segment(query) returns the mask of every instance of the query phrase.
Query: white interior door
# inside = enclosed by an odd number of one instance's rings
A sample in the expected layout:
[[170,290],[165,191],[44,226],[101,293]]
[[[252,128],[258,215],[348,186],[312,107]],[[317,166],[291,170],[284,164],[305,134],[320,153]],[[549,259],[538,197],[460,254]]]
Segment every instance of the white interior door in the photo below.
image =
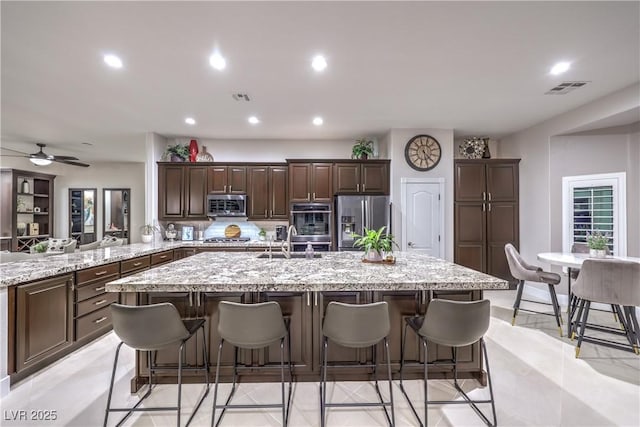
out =
[[443,205],[442,195],[444,182],[439,180],[434,182],[419,181],[415,182],[408,179],[402,181],[403,207],[403,230],[402,243],[404,251],[419,251],[435,257],[444,257],[443,215],[442,209]]

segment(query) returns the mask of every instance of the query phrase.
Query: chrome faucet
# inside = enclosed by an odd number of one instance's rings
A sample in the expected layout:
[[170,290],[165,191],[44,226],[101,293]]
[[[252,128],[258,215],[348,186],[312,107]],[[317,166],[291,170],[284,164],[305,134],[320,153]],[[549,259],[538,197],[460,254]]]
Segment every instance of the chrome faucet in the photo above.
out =
[[269,236],[268,245],[268,250],[269,258],[271,261],[272,257],[272,248],[273,236]]
[[291,248],[291,243],[290,243],[292,234],[293,236],[297,235],[297,231],[294,225],[290,225],[288,229],[286,241],[282,243],[282,245],[281,249],[283,254],[285,258],[290,259],[291,255],[290,256]]

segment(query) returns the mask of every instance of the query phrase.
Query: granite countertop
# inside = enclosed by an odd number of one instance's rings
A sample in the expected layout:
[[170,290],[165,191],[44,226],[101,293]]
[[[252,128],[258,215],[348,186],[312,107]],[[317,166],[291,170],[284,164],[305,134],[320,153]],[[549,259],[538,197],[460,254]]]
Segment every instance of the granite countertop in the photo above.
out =
[[[146,244],[141,243],[67,254],[44,256],[35,256],[31,259],[0,263],[0,289],[9,286],[41,279],[82,269],[120,261],[171,249],[192,247],[205,248],[268,248],[268,241],[256,241],[225,243],[217,242],[211,243],[200,241],[165,241]],[[273,242],[273,248],[279,248],[282,242]]]
[[110,282],[106,286],[106,290],[112,292],[152,292],[207,291],[212,292],[297,291],[384,290],[433,290],[508,289],[507,281],[440,259],[411,252],[400,252],[394,265],[362,263],[360,252],[321,252],[322,257],[309,260],[303,258],[291,259],[260,259],[256,253],[215,252],[203,253]]

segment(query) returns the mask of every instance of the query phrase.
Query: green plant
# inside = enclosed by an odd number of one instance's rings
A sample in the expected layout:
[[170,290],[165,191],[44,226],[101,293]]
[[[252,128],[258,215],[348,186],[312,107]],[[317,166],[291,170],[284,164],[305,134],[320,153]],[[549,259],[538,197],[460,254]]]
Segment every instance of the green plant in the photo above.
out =
[[395,241],[393,235],[385,233],[386,225],[377,230],[364,228],[364,235],[359,235],[353,232],[351,236],[358,239],[354,241],[354,247],[361,247],[366,252],[374,251],[381,255],[383,252],[390,253],[393,251],[393,246],[400,248]]
[[34,247],[35,252],[39,253],[43,253],[46,252],[48,244],[46,243],[48,242],[41,242],[37,244]]
[[177,143],[179,144],[169,145],[166,149],[165,153],[165,157],[177,156],[185,160],[189,159],[190,154],[188,146]]
[[595,232],[587,236],[587,243],[590,249],[599,250],[604,250],[607,248],[609,239],[606,235],[599,231],[595,231]]
[[159,232],[160,230],[155,226],[151,224],[146,224],[142,226],[141,225],[140,231],[141,229],[141,234],[146,235],[151,235],[155,232]]
[[356,142],[352,148],[352,159],[358,159],[366,158],[373,154],[373,141],[369,139],[365,138],[357,139]]
[[258,233],[259,236],[264,237],[266,236],[266,230],[264,228],[260,228],[259,232]]

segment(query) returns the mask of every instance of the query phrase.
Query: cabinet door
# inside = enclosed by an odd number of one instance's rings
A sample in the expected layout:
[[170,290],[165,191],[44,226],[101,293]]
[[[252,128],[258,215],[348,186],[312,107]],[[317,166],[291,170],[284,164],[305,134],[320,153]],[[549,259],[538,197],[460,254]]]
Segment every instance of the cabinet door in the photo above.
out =
[[206,215],[207,211],[206,206],[207,184],[207,167],[200,167],[188,166],[184,168],[186,173],[185,192],[185,218],[195,218],[206,219]]
[[[291,339],[291,357],[295,374],[310,373],[313,369],[313,330],[312,326],[313,310],[312,296],[307,292],[295,292],[291,293],[279,292],[260,294],[258,302],[275,301],[280,305],[283,315],[289,322],[289,331]],[[280,343],[275,343],[270,346],[256,352],[257,364],[262,365],[280,365]],[[289,358],[285,353],[285,361]],[[278,376],[280,371],[274,371]]]
[[248,170],[249,179],[248,206],[248,215],[249,219],[267,219],[269,208],[268,204],[269,200],[269,184],[268,179],[269,175],[267,166],[262,167],[249,167]]
[[361,190],[363,193],[374,194],[389,194],[389,172],[387,164],[361,164],[362,174],[362,179]]
[[160,165],[158,169],[159,173],[159,183],[158,187],[159,193],[159,215],[160,219],[169,219],[182,218],[184,211],[184,167],[180,165]]
[[500,163],[496,164],[487,164],[487,185],[488,199],[493,202],[510,201],[518,201],[518,163]]
[[242,166],[229,166],[227,169],[227,182],[228,186],[227,191],[228,193],[237,194],[243,194],[247,192],[247,180],[246,173],[247,175],[246,167]]
[[293,163],[289,165],[289,196],[290,202],[311,201],[311,164],[305,163]]
[[320,202],[331,202],[333,199],[333,184],[332,163],[314,163],[312,166],[312,200]]
[[455,262],[478,271],[484,272],[486,267],[486,204],[480,203],[456,203],[454,210],[454,237],[455,241],[454,254]]
[[72,289],[73,281],[73,275],[64,275],[16,287],[16,371],[18,372],[52,356],[63,349],[72,345],[73,339],[72,321],[73,311]]
[[359,163],[339,163],[334,166],[334,186],[336,194],[358,194],[360,191],[360,174],[361,168]]
[[515,282],[515,280],[511,275],[504,249],[505,244],[510,243],[518,247],[519,245],[519,216],[517,203],[500,202],[498,203],[488,203],[489,207],[487,213],[487,268],[486,272],[491,275],[507,280],[511,282]]
[[225,194],[227,187],[227,166],[212,166],[208,168],[208,177],[207,192],[215,194]]
[[285,165],[281,167],[270,167],[270,217],[272,219],[278,219],[287,220],[289,217],[288,169]]
[[486,171],[484,163],[473,163],[455,162],[455,192],[454,196],[456,201],[483,201],[483,195],[486,191],[485,183],[486,179]]

